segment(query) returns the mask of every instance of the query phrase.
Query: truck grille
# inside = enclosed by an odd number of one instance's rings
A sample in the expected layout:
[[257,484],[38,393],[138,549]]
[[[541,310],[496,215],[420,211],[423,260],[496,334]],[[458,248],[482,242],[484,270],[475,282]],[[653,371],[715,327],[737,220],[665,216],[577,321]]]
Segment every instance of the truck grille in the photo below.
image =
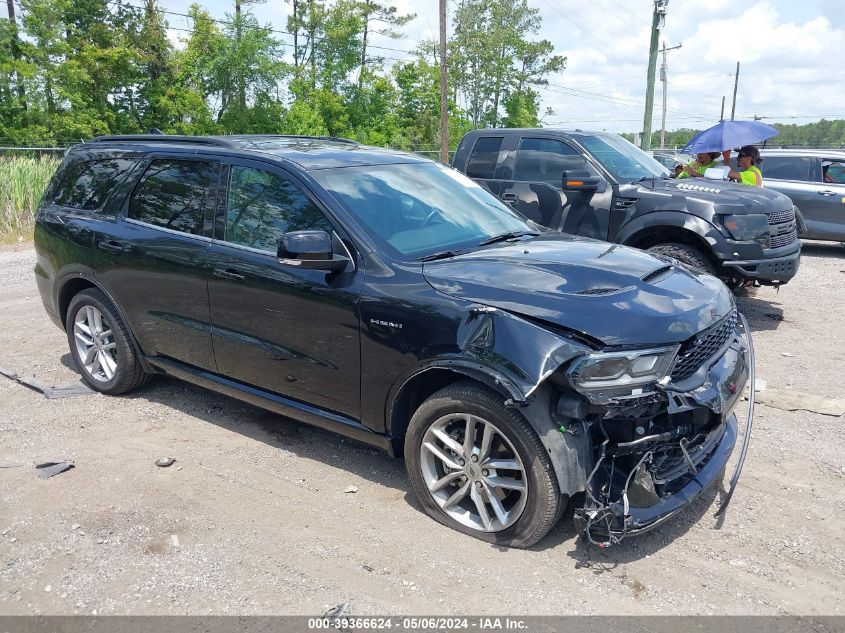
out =
[[768,221],[769,225],[773,225],[782,223],[795,221],[795,213],[794,209],[789,209],[784,211],[772,213],[768,215]]
[[797,240],[797,232],[798,231],[794,230],[784,235],[772,236],[770,239],[770,248],[778,248],[789,244]]
[[671,372],[671,380],[676,381],[682,381],[694,374],[704,362],[713,356],[731,337],[735,332],[738,316],[735,308],[731,313],[715,324],[704,330],[688,341],[682,346]]

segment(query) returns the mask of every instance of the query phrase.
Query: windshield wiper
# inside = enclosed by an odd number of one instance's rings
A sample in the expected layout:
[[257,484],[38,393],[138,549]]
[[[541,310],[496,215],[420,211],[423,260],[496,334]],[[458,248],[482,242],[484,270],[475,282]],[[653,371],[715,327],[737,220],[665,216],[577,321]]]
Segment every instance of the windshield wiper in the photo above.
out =
[[646,175],[648,176],[643,176],[632,181],[631,180],[631,184],[652,180],[662,179],[666,179],[668,177],[664,175]]
[[463,251],[445,250],[421,257],[420,257],[415,261],[420,261],[424,262],[450,258],[466,252],[468,251]]
[[494,236],[479,243],[479,246],[483,246],[499,242],[526,236],[536,236],[541,234],[539,232],[531,231],[516,231],[512,232],[509,232]]

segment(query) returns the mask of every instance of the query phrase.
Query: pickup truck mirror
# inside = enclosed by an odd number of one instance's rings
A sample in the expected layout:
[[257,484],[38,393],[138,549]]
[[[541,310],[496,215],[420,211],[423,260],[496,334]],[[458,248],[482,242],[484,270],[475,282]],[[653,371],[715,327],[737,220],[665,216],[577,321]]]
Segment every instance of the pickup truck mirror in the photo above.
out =
[[305,269],[325,270],[335,272],[343,270],[350,261],[347,256],[333,254],[332,237],[325,231],[317,230],[285,232],[280,240],[277,252],[277,256],[280,263],[289,266]]
[[601,183],[601,177],[592,174],[588,169],[571,169],[563,171],[562,176],[562,187],[563,191],[575,192],[579,191],[584,192],[594,192],[598,190]]

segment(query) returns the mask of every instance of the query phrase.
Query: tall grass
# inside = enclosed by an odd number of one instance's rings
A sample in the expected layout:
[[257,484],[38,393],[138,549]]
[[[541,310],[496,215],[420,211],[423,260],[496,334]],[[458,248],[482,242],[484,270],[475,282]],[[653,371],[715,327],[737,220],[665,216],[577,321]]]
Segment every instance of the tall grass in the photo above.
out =
[[41,195],[60,160],[52,157],[20,157],[4,158],[0,157],[0,242],[12,242],[32,239],[35,213]]

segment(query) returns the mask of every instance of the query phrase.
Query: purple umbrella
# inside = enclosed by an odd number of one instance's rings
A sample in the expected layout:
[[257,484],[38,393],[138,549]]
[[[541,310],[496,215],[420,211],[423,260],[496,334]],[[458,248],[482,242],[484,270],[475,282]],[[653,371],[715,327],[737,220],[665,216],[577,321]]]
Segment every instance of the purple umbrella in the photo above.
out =
[[778,131],[772,126],[756,121],[723,121],[718,124],[699,133],[691,139],[689,143],[684,147],[683,152],[691,154],[710,152],[720,152],[747,145],[759,143],[778,135]]

